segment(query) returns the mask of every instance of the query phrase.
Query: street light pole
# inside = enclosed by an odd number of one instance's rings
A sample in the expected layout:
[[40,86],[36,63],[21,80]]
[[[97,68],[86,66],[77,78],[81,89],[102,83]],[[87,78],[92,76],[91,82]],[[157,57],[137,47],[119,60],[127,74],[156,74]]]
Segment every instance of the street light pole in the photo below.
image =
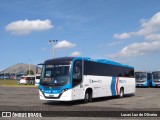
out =
[[30,58],[29,61],[29,73],[28,73],[30,76]]
[[54,58],[54,45],[57,44],[55,43],[59,41],[57,40],[50,40],[48,41],[52,43],[52,50],[53,60]]

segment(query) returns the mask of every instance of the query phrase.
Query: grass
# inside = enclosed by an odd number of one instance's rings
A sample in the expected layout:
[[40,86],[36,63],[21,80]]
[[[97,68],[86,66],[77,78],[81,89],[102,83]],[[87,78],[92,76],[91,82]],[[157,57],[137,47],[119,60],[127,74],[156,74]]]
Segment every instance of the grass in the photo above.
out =
[[0,80],[0,86],[13,87],[37,87],[34,85],[20,85],[18,84],[18,80]]

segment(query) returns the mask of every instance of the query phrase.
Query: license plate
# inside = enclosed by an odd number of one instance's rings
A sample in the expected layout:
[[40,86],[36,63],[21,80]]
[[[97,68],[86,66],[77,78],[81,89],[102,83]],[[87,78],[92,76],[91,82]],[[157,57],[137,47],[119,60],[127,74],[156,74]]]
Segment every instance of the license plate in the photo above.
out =
[[49,97],[54,97],[54,95],[49,95]]

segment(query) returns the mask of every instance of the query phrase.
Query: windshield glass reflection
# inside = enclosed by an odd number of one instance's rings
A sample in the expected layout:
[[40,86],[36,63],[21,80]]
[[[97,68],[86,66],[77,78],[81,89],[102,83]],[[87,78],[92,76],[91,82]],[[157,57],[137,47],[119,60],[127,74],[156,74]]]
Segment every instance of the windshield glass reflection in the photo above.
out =
[[70,73],[69,75],[70,71],[70,66],[68,65],[44,65],[43,67],[41,80],[40,83],[42,85],[57,86],[61,86],[69,83],[70,81]]

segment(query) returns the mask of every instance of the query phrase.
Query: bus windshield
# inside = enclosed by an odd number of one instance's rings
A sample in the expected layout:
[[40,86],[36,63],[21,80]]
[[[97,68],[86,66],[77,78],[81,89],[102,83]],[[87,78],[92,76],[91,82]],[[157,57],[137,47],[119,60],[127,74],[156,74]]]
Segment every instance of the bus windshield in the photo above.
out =
[[160,79],[160,72],[153,72],[152,75],[153,75],[153,79]]
[[135,78],[138,79],[146,79],[147,78],[146,73],[141,72],[137,72],[136,74],[135,72]]
[[59,65],[44,65],[42,71],[42,76],[40,82],[41,85],[50,86],[62,86],[69,83],[70,81],[70,65],[61,65],[57,64]]

